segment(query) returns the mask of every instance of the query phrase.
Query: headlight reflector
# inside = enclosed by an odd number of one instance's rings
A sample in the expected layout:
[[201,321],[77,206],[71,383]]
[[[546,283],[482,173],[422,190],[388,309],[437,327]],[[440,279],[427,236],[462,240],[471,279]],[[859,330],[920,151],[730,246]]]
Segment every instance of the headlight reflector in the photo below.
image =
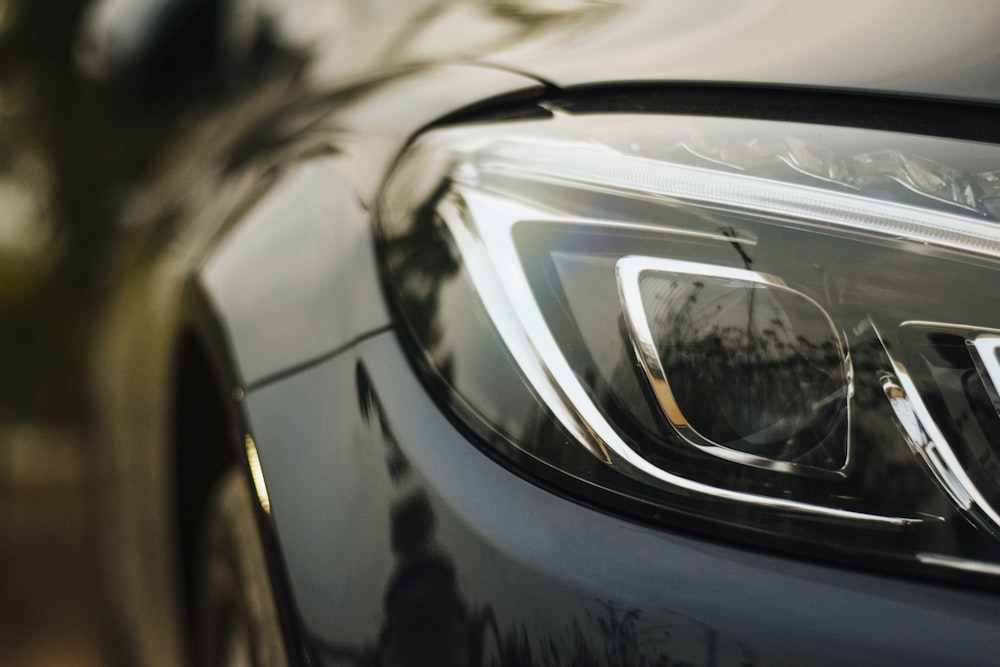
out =
[[452,411],[500,453],[539,462],[603,493],[634,500],[685,525],[773,538],[828,555],[866,553],[875,561],[918,563],[1000,563],[1000,476],[990,477],[1000,461],[1000,426],[996,332],[1000,330],[1000,297],[980,288],[1000,278],[1000,227],[993,218],[1000,150],[993,146],[870,131],[731,119],[608,115],[435,130],[404,156],[382,195],[381,244],[390,288],[423,372]]
[[745,270],[690,262],[631,256],[618,260],[617,271],[625,318],[634,346],[666,419],[680,437],[706,452],[730,460],[777,471],[811,473],[842,471],[848,464],[849,365],[832,321],[816,302],[772,277]]

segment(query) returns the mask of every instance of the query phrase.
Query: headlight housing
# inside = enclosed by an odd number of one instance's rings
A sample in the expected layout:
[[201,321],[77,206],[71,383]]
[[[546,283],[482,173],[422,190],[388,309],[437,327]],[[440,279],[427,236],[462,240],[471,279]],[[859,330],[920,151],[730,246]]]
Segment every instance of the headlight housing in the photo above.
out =
[[1000,573],[1000,228],[1000,149],[990,145],[855,129],[722,118],[608,114],[442,129],[427,134],[404,155],[384,190],[380,206],[380,245],[389,289],[422,374],[449,411],[493,451],[546,474],[597,505],[626,500],[646,516],[682,527],[864,564],[902,566],[930,571],[971,570],[989,579]]

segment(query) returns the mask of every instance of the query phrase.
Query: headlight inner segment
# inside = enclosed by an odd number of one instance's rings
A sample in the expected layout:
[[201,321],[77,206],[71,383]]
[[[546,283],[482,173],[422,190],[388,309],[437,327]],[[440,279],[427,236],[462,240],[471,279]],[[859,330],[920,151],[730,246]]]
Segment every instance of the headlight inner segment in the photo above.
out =
[[1000,567],[1000,355],[1000,225],[996,222],[1000,149],[985,144],[801,124],[698,117],[596,115],[435,130],[404,154],[380,202],[380,244],[389,288],[420,370],[447,408],[499,454],[541,465],[593,490],[592,503],[606,496],[629,499],[684,527],[863,563],[904,563],[918,569],[974,571],[989,577]]
[[729,460],[778,471],[818,474],[824,470],[841,474],[848,464],[848,414],[850,406],[850,370],[834,325],[815,301],[787,287],[776,278],[741,269],[690,262],[631,256],[620,259],[616,266],[625,319],[635,349],[665,416],[679,436],[704,451]]

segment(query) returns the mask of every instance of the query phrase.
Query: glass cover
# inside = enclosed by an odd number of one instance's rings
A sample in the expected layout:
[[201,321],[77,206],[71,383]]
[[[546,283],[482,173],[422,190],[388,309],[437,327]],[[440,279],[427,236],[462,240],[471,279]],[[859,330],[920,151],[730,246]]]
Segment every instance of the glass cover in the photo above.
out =
[[672,526],[861,564],[980,574],[993,582],[1000,562],[1000,290],[1000,225],[996,222],[1000,149],[993,145],[855,129],[724,118],[612,115],[555,118],[434,130],[404,155],[386,187],[380,206],[380,246],[388,283],[415,362],[437,398],[491,451],[578,497]]

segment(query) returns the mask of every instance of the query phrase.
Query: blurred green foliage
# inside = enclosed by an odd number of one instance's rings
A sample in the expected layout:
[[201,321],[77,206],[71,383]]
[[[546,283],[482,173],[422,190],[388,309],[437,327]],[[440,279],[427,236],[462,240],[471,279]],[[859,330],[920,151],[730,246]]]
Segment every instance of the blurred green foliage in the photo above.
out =
[[59,421],[83,419],[87,412],[85,379],[92,336],[109,280],[109,266],[115,235],[115,213],[128,187],[141,175],[167,130],[168,112],[138,112],[83,75],[73,59],[78,21],[86,3],[79,1],[16,2],[0,0],[0,419]]

